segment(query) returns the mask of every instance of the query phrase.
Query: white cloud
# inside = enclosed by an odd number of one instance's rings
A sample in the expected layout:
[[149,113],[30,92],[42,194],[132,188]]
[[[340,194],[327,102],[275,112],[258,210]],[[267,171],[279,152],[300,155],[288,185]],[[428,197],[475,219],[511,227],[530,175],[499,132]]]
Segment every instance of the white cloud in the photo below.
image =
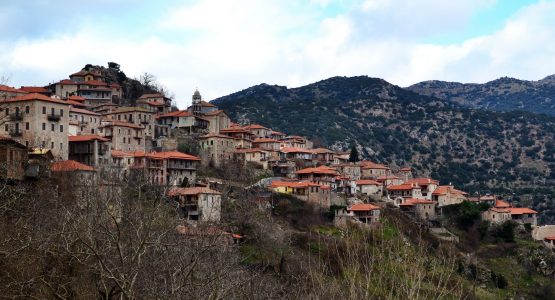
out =
[[[506,75],[531,79],[537,79],[554,72],[555,37],[554,2],[543,2],[524,9],[512,18],[498,32],[449,45],[438,45],[419,42],[418,38],[404,38],[412,32],[432,32],[445,23],[446,28],[460,25],[468,20],[478,5],[478,1],[452,1],[426,0],[415,6],[414,1],[378,0],[357,3],[352,11],[324,16],[316,11],[301,11],[296,1],[274,1],[234,0],[226,1],[204,0],[193,5],[172,9],[167,17],[151,26],[155,29],[153,33],[141,40],[123,36],[114,36],[101,29],[93,27],[82,28],[75,33],[34,40],[19,39],[10,44],[0,40],[3,51],[0,55],[0,73],[12,74],[12,85],[43,84],[63,78],[88,63],[104,64],[108,61],[118,62],[129,77],[138,76],[145,71],[156,75],[160,81],[177,95],[178,104],[183,107],[189,103],[192,92],[197,86],[208,100],[263,82],[292,86],[298,86],[336,75],[367,75],[384,78],[390,82],[404,86],[423,80],[434,79],[465,81],[485,81]],[[312,8],[333,5],[332,1],[315,0],[308,4]]]

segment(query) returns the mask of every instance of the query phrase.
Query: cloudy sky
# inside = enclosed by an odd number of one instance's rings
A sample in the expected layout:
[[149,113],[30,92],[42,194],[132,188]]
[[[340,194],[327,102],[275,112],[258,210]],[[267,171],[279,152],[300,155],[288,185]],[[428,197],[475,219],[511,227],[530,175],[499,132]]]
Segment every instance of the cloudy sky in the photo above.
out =
[[337,75],[345,76],[366,75],[383,78],[395,84],[403,86],[430,79],[469,82],[484,82],[503,76],[537,80],[555,72],[555,1],[497,0],[209,0],[162,0],[152,1],[130,0],[98,0],[91,2],[68,0],[0,0],[0,75],[9,76],[11,86],[42,85],[65,78],[88,63],[105,65],[109,61],[118,62],[129,77],[137,77],[144,72],[152,73],[175,94],[179,106],[187,105],[196,86],[207,100],[264,82],[295,87]]

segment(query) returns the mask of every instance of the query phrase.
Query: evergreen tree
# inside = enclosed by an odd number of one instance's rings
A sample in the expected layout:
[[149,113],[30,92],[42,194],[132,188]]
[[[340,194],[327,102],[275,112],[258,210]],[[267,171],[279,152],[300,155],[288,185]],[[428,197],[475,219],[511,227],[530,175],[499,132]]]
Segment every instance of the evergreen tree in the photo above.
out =
[[349,158],[349,162],[356,162],[360,161],[359,154],[357,149],[355,145],[354,144],[351,146],[351,150]]

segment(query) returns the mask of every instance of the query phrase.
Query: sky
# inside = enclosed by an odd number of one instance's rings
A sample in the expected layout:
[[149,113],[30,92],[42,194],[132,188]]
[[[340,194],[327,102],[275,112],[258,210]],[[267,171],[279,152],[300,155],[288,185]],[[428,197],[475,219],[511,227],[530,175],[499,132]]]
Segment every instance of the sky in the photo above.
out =
[[464,82],[485,82],[504,76],[530,80],[538,80],[555,72],[555,1],[501,0],[212,0],[97,0],[92,3],[72,0],[0,0],[0,75],[8,78],[11,86],[44,85],[66,78],[87,64],[106,65],[109,61],[118,63],[128,77],[138,77],[145,72],[155,75],[158,81],[173,93],[179,107],[190,105],[192,92],[197,88],[207,101],[262,83],[297,87],[334,76],[348,76],[365,75],[382,78],[396,85],[405,86],[431,79]]

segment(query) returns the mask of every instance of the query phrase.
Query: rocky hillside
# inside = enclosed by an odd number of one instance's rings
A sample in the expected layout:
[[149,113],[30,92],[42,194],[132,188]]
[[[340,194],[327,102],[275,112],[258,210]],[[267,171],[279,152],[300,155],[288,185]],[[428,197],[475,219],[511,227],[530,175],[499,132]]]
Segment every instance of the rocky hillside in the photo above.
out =
[[542,210],[545,221],[555,220],[555,192],[551,187],[555,181],[555,118],[526,112],[497,113],[465,108],[458,104],[404,90],[381,79],[362,77],[335,77],[298,88],[291,88],[261,84],[213,101],[221,108],[229,112],[232,117],[241,122],[258,122],[285,132],[308,136],[318,144],[347,149],[351,143],[357,144],[366,158],[394,166],[412,165],[420,175],[429,175],[441,180],[443,184],[453,183],[472,193],[494,192],[520,203]]
[[146,73],[141,76],[141,78],[130,78],[121,70],[120,65],[114,62],[109,62],[107,67],[96,65],[88,64],[83,67],[82,70],[91,71],[100,71],[104,79],[108,83],[116,83],[122,86],[123,96],[121,100],[123,105],[135,105],[134,101],[142,95],[146,93],[159,93],[166,94],[165,88],[158,83],[153,75]]
[[497,111],[511,111],[518,110],[555,115],[555,74],[538,81],[528,81],[505,77],[482,84],[465,84],[456,82],[434,81],[425,81],[408,87],[409,90],[425,95],[433,96],[474,108],[487,109]]

